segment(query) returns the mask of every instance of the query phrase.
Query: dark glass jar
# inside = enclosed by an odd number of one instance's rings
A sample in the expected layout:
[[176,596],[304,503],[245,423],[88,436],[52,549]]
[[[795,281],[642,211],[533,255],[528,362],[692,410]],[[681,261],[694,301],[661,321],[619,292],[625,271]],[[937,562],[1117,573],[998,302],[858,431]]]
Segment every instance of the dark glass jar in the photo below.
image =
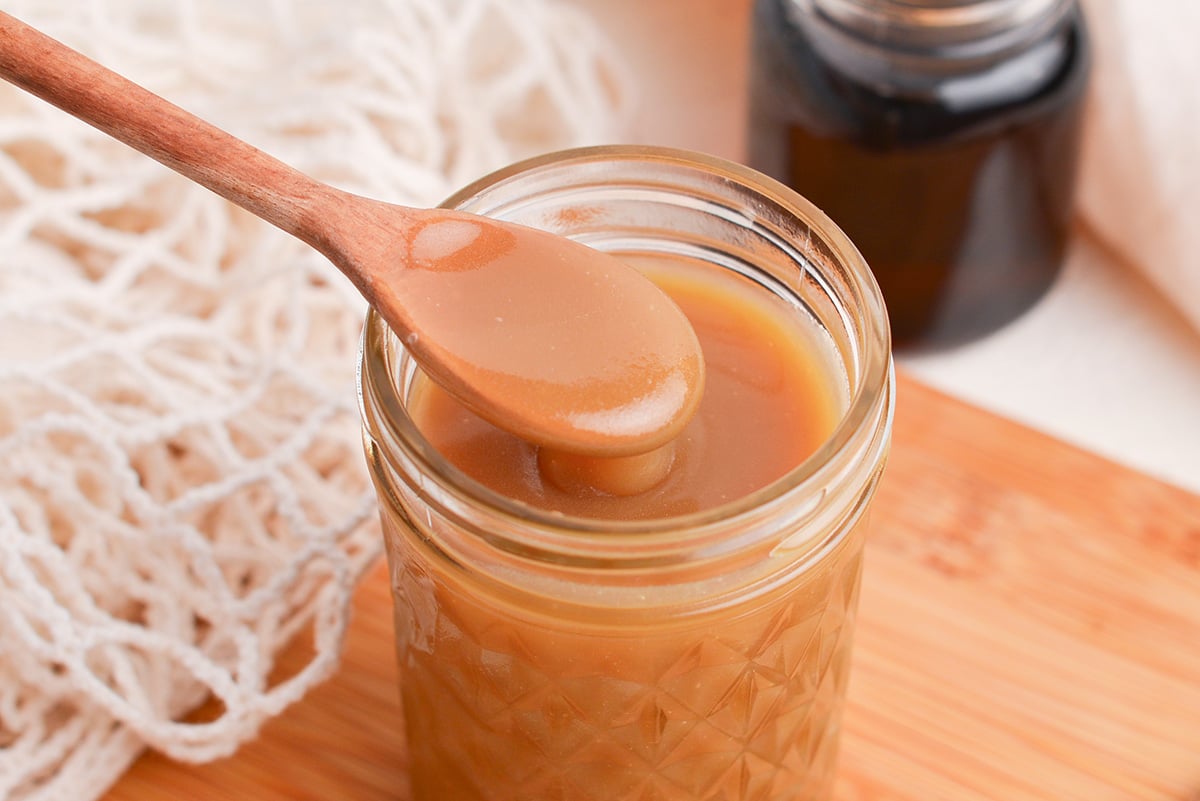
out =
[[1014,319],[1044,294],[1060,271],[1068,237],[1083,104],[1090,58],[1084,21],[1076,0],[758,0],[754,12],[749,131],[749,164],[795,188],[833,218],[863,253],[882,287],[897,346],[946,346],[977,338]]

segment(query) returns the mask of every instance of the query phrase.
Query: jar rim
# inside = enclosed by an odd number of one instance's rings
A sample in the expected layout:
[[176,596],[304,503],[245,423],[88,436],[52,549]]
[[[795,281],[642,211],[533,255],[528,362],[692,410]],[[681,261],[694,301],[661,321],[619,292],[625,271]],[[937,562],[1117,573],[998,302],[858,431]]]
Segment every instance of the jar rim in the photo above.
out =
[[[490,513],[519,524],[524,531],[569,532],[585,549],[590,538],[611,539],[614,534],[642,536],[650,543],[690,537],[734,520],[743,520],[835,475],[862,449],[854,446],[867,428],[874,442],[877,428],[890,432],[894,387],[889,328],[881,294],[861,254],[830,218],[793,190],[775,180],[739,164],[709,155],[682,149],[642,145],[602,145],[556,151],[521,160],[486,175],[460,189],[440,204],[440,208],[458,208],[498,186],[545,168],[610,162],[650,162],[699,171],[745,187],[785,209],[821,236],[822,241],[846,270],[863,325],[857,348],[848,404],[833,432],[808,458],[768,485],[726,503],[682,515],[640,520],[616,520],[568,515],[527,504],[502,495],[468,476],[437,451],[405,412],[395,372],[386,355],[388,342],[403,347],[379,315],[369,309],[363,335],[357,388],[364,421],[371,418],[366,407],[368,399],[380,405],[382,421],[395,441],[426,475],[436,478],[438,487],[460,502],[484,505]],[[623,548],[631,545],[628,537],[622,538]]]

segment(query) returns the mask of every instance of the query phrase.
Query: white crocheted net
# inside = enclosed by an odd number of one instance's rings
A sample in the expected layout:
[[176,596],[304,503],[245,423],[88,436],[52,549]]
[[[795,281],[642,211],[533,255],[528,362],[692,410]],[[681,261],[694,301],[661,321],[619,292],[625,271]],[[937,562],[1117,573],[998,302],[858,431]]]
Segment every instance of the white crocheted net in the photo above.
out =
[[[228,753],[335,668],[354,583],[379,551],[373,499],[361,457],[352,373],[364,305],[340,274],[304,246],[58,111],[5,84],[0,86],[0,800],[96,799],[146,745],[183,760],[208,760]],[[622,113],[622,79],[593,29],[571,10],[536,0],[9,0],[5,9],[318,178],[361,193],[403,203],[431,205],[457,186],[519,156],[612,137]],[[312,638],[314,655],[290,678],[273,680],[274,656],[296,636]],[[187,723],[185,713],[207,697],[218,698],[216,719]]]

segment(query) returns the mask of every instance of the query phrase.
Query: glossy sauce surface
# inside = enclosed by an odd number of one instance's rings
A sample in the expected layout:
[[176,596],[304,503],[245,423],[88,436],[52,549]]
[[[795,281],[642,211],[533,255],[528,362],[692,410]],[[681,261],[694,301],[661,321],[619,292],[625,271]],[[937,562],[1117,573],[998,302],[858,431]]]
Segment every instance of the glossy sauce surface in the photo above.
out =
[[616,494],[582,486],[562,486],[540,466],[537,447],[482,420],[429,381],[418,383],[408,405],[419,429],[446,458],[469,476],[499,493],[537,507],[584,517],[634,520],[682,515],[733,501],[775,481],[809,457],[831,434],[846,403],[845,379],[832,368],[831,345],[794,307],[743,277],[705,263],[683,258],[626,254],[625,258],[661,287],[684,311],[699,339],[706,365],[705,389],[698,411],[675,441],[667,476],[644,493]]
[[579,454],[618,456],[642,453],[670,442],[689,421],[703,391],[704,364],[696,338],[683,314],[661,290],[617,258],[547,232],[451,211],[440,211],[401,237],[391,261],[398,266],[377,283],[378,292],[394,296],[406,319],[388,322],[398,331],[408,331],[403,341],[424,368],[442,368],[430,376],[480,415],[525,440]]

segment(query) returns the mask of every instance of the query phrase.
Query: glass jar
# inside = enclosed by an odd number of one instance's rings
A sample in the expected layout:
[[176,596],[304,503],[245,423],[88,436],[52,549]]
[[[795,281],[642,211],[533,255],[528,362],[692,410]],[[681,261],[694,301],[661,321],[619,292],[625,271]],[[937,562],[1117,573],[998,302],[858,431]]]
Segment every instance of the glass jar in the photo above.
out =
[[848,669],[867,513],[888,450],[894,393],[886,315],[876,286],[856,249],[826,217],[795,193],[743,167],[692,154],[649,148],[591,148],[541,157],[495,173],[450,198],[445,206],[541,227],[609,251],[693,256],[747,276],[822,328],[847,391],[844,418],[816,454],[773,485],[709,511],[650,521],[603,521],[569,517],[516,503],[469,479],[429,446],[405,408],[418,369],[378,316],[369,314],[363,340],[360,391],[368,463],[377,486],[395,601],[395,623],[413,794],[418,801],[689,799],[715,798],[794,801],[828,798]]
[[831,216],[863,252],[883,289],[897,346],[947,347],[985,335],[1020,315],[1047,291],[1060,271],[1068,239],[1085,91],[1089,70],[1089,48],[1082,14],[1075,0],[757,0],[754,13],[747,163],[789,184]]

